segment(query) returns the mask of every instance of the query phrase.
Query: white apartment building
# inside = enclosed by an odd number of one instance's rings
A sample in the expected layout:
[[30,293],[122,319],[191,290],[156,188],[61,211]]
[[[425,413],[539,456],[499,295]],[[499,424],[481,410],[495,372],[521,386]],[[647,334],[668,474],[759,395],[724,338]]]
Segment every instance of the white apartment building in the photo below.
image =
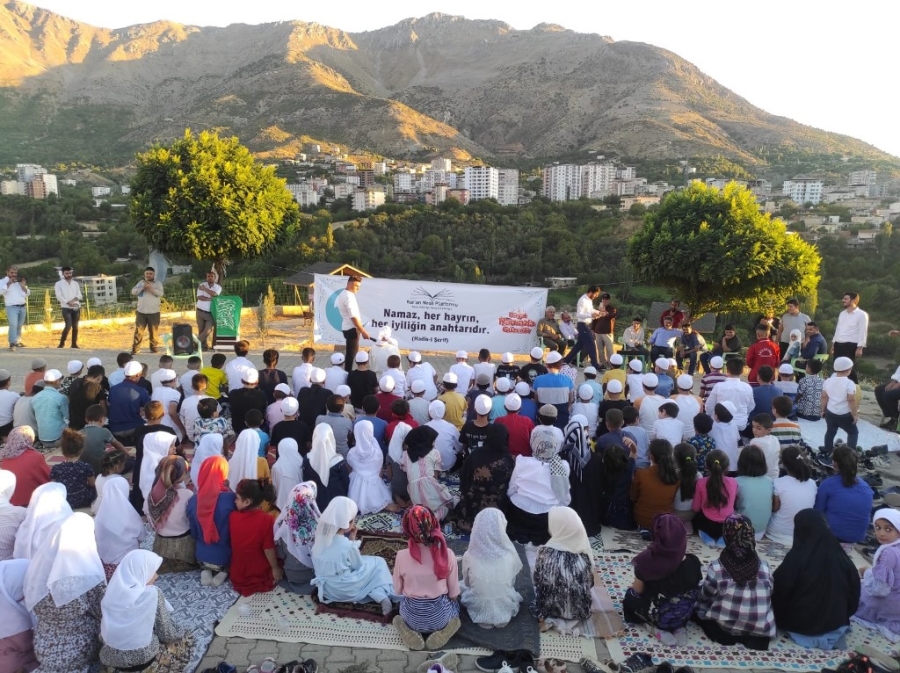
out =
[[291,193],[295,201],[302,207],[307,207],[313,205],[318,205],[319,201],[319,196],[317,192],[309,182],[295,184],[288,184],[287,188]]
[[0,183],[0,195],[26,195],[26,183],[24,182],[13,180],[5,180]]
[[34,177],[34,179],[42,181],[44,185],[44,191],[46,195],[52,194],[59,195],[57,177],[58,176],[44,173]]
[[97,186],[92,188],[92,197],[97,198],[103,196],[111,195],[111,188],[104,186]]
[[387,170],[387,166],[386,162],[372,162],[372,170],[376,176],[382,176],[386,174]]
[[81,284],[83,293],[90,305],[97,306],[116,303],[117,299],[116,277],[102,274],[94,276],[79,276],[74,278],[75,281]]
[[877,172],[872,170],[866,170],[854,171],[849,173],[848,180],[848,184],[854,186],[862,185],[869,186],[873,186],[877,184]]
[[393,179],[394,188],[396,192],[412,192],[414,189],[414,175],[409,172],[399,172],[394,174]]
[[633,166],[626,166],[618,169],[616,177],[621,180],[631,180],[635,179],[636,175],[636,168]]
[[544,167],[543,176],[542,195],[553,201],[560,201],[577,200],[582,193],[581,180],[581,167],[573,164],[562,164]]
[[31,181],[35,176],[47,173],[46,169],[39,165],[33,164],[16,164],[17,177],[17,181],[27,183]]
[[513,206],[518,205],[519,191],[519,170],[507,168],[505,169],[498,169],[498,192],[497,199],[500,204],[506,206]]
[[470,201],[492,198],[498,199],[499,176],[498,169],[487,166],[475,166],[473,167],[466,167],[464,171],[464,186],[469,192]]
[[73,187],[77,185],[77,180],[73,179],[64,179],[60,181],[60,183],[67,186],[71,186]]
[[436,184],[447,184],[447,171],[440,169],[435,169],[433,168],[425,171],[422,182],[423,182],[424,190],[429,191],[433,189]]
[[823,188],[823,181],[812,178],[797,177],[792,180],[784,181],[782,191],[783,195],[788,196],[796,203],[801,205],[808,202],[814,205],[819,204],[822,198]]
[[581,190],[580,195],[591,199],[601,199],[607,197],[610,193],[612,181],[616,178],[616,169],[615,165],[610,163],[602,164],[597,164],[594,163],[581,166]]
[[371,188],[358,188],[354,191],[352,201],[353,203],[352,208],[356,211],[360,211],[371,210],[385,203],[385,192]]
[[431,165],[432,170],[439,170],[445,172],[450,172],[452,164],[451,160],[446,158],[437,158],[432,160]]

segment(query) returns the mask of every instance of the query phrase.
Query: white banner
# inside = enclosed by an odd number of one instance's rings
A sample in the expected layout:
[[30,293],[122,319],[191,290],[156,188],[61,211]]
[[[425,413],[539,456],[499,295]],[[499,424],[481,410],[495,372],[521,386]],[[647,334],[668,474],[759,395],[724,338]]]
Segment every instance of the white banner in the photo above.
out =
[[[537,323],[543,317],[547,303],[548,290],[543,288],[458,284],[452,283],[364,278],[357,295],[363,325],[374,339],[382,326],[390,326],[402,349],[441,351],[454,351],[462,349],[472,353],[486,347],[493,352],[528,353],[537,343]],[[346,286],[346,277],[316,274],[314,286],[314,342],[342,345],[345,341],[341,329],[341,318],[335,302]]]

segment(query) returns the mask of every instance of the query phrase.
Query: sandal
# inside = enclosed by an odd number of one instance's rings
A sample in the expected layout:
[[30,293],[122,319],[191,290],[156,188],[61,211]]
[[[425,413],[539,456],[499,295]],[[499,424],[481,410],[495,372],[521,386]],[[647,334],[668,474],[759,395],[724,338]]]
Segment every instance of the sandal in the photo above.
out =
[[548,659],[540,658],[537,663],[537,671],[544,671],[547,673],[567,673],[567,667],[565,662],[559,659],[553,658],[546,658]]

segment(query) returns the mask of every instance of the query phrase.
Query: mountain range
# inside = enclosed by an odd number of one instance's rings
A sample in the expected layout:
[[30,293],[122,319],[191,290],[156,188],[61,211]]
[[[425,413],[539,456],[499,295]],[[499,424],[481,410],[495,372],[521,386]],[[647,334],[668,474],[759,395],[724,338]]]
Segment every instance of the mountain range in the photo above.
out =
[[547,159],[589,150],[648,160],[720,155],[742,163],[759,163],[765,153],[782,149],[893,161],[897,159],[859,140],[809,127],[757,108],[670,51],[644,43],[623,42],[547,24],[519,31],[502,22],[432,14],[373,31],[354,33],[302,21],[206,28],[161,22],[111,29],[96,27],[14,0],[0,6],[0,139],[0,162],[51,161],[127,162],[134,152],[154,142],[178,138],[186,127],[232,133],[261,157],[291,157],[313,138],[393,157],[441,155],[464,159]]

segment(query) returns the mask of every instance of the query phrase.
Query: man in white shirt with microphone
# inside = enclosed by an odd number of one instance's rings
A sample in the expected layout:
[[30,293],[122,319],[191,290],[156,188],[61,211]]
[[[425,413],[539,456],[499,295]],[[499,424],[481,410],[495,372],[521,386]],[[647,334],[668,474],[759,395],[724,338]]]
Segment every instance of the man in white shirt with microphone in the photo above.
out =
[[62,270],[62,279],[57,282],[54,287],[56,297],[62,309],[62,314],[65,325],[57,348],[64,348],[68,336],[71,329],[71,348],[78,349],[78,328],[80,317],[80,310],[83,299],[82,293],[79,283],[73,279],[73,268],[65,265]]

